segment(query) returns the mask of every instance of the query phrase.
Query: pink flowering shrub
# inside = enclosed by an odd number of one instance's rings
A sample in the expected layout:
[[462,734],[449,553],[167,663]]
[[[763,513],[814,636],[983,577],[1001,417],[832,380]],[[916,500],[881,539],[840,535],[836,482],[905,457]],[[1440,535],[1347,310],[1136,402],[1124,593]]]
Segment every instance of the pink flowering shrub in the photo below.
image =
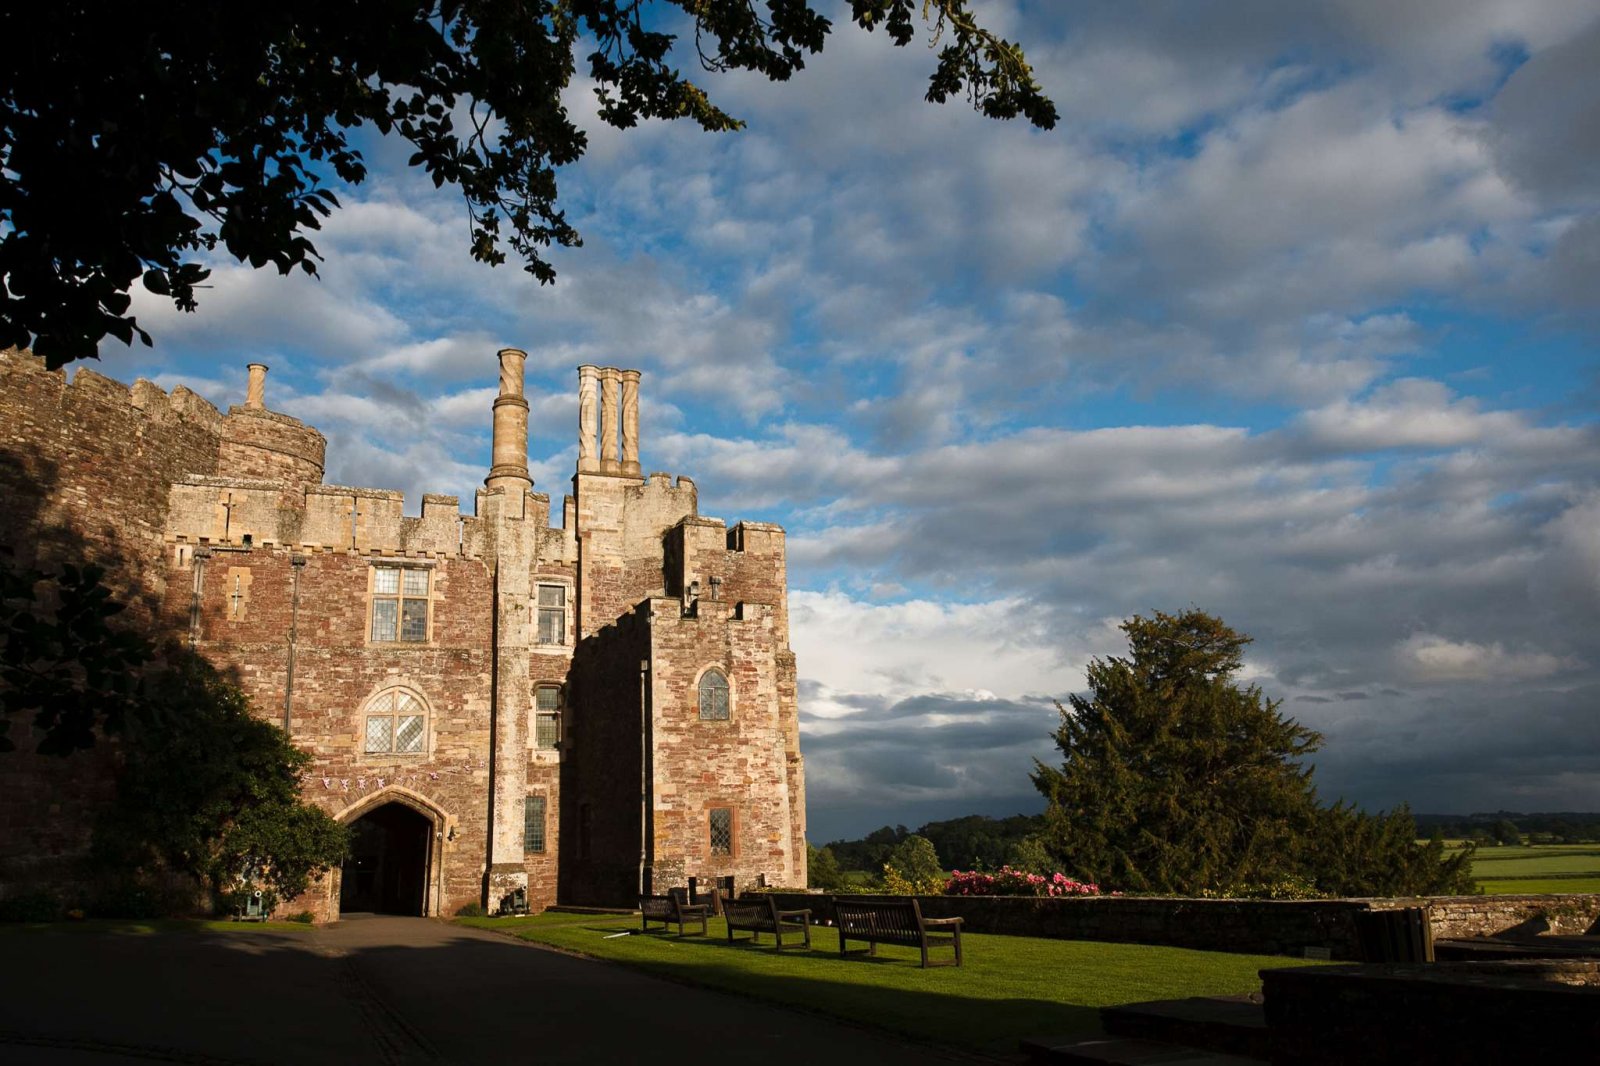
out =
[[983,896],[1018,896],[1059,897],[1079,895],[1100,895],[1099,885],[1077,881],[1059,872],[1046,876],[1014,869],[1007,864],[995,873],[953,871],[943,891],[948,895]]

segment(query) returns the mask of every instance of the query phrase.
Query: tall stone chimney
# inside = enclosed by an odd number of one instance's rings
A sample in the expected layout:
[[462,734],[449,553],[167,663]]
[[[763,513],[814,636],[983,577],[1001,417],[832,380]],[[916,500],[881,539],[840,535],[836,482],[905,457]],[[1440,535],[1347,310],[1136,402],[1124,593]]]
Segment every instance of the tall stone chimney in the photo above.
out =
[[615,367],[604,367],[599,370],[601,403],[600,414],[600,468],[603,473],[614,474],[619,472],[619,431],[618,420],[620,373]]
[[265,408],[264,397],[265,378],[269,368],[266,364],[258,363],[252,363],[247,366],[249,374],[245,407],[259,410]]
[[524,367],[527,353],[517,349],[505,348],[498,353],[500,368],[499,393],[493,404],[492,466],[485,483],[490,490],[500,489],[519,498],[533,487],[527,463],[529,405],[524,396]]
[[591,473],[600,471],[600,465],[597,448],[597,423],[598,381],[599,367],[586,364],[579,367],[579,445],[577,469],[579,473]]

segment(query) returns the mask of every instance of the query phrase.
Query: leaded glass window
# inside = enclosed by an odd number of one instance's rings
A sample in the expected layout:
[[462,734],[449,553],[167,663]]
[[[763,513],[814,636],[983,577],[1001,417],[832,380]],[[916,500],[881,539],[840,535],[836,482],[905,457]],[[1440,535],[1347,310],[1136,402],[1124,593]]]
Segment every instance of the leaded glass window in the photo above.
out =
[[392,690],[381,694],[369,703],[366,709],[365,730],[365,752],[375,754],[418,754],[426,751],[426,711],[420,700],[412,693],[402,690]]
[[729,856],[733,855],[733,810],[729,808],[712,808],[709,812],[709,826],[710,848],[712,855]]
[[524,830],[525,852],[542,853],[546,850],[546,798],[540,794],[525,797],[525,819]]
[[549,750],[558,748],[561,736],[562,689],[557,685],[541,685],[535,689],[536,702],[534,721],[534,746],[539,749]]
[[566,587],[562,585],[540,584],[538,588],[537,621],[537,642],[542,645],[562,645],[566,643]]
[[418,567],[377,566],[373,568],[373,591],[370,639],[375,642],[426,642],[428,638],[430,570]]
[[700,681],[698,695],[700,720],[729,720],[729,685],[724,675],[718,669],[710,669],[703,674]]

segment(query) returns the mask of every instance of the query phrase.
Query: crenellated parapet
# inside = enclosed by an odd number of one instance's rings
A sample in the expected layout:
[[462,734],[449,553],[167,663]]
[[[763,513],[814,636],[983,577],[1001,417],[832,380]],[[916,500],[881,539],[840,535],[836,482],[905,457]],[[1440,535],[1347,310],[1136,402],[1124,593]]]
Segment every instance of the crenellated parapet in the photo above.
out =
[[786,644],[787,634],[786,534],[782,527],[771,523],[741,522],[729,530],[721,520],[688,515],[664,534],[666,594],[680,598],[686,610],[708,611],[722,609],[711,605],[746,604],[768,604]]

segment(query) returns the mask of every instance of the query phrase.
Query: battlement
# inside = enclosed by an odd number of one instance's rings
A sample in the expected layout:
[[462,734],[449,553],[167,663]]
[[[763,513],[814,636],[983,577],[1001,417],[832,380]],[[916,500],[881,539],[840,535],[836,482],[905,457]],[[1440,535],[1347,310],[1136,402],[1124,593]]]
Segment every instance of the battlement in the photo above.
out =
[[11,348],[0,351],[0,376],[13,377],[54,393],[58,403],[71,406],[86,403],[114,406],[140,413],[154,422],[186,421],[213,432],[220,432],[222,416],[216,407],[185,386],[176,386],[170,395],[153,382],[142,378],[129,386],[86,367],[78,367],[70,380],[65,369],[48,370],[43,358],[25,350]]

